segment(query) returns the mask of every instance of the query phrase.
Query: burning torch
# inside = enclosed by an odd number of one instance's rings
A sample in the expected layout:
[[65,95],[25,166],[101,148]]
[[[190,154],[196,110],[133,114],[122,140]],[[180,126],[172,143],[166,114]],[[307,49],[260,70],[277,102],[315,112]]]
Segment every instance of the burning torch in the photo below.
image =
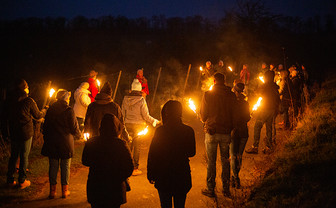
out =
[[259,76],[259,80],[263,83],[265,83],[264,77],[263,76]]
[[233,71],[233,70],[231,66],[228,66],[228,68],[232,73]]
[[100,86],[101,84],[99,80],[97,78],[96,80],[98,88],[98,91],[100,91]]
[[87,141],[89,140],[90,136],[90,134],[88,133],[84,133],[83,136],[84,136],[84,140]]
[[139,137],[143,135],[146,135],[148,132],[148,126],[146,126],[146,128],[139,132],[137,135]]
[[46,105],[48,106],[49,105],[53,95],[55,93],[55,89],[51,88],[49,91],[49,95]]
[[196,89],[198,89],[201,78],[203,71],[203,70],[202,66],[199,67],[200,71],[199,78],[198,77],[197,85]]
[[262,97],[259,97],[257,103],[253,106],[251,114],[252,116],[253,112],[254,112],[260,107],[262,99]]

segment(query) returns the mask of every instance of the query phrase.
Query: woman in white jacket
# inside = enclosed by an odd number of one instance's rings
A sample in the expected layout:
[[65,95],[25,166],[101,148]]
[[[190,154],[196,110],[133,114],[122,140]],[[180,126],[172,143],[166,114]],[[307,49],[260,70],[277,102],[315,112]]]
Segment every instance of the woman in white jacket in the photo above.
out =
[[88,89],[89,87],[89,83],[87,82],[82,82],[81,84],[76,90],[74,94],[75,103],[74,106],[74,112],[78,122],[80,130],[83,131],[84,127],[84,121],[88,105],[91,103],[91,100],[89,96],[90,92]]

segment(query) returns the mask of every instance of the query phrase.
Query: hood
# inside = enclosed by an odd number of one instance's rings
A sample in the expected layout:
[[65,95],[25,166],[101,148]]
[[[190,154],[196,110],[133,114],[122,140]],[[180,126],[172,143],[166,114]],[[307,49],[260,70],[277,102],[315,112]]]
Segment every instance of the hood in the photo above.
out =
[[111,96],[105,93],[98,93],[95,98],[95,102],[97,102],[99,104],[106,104],[110,102],[112,102],[112,100]]
[[215,84],[213,88],[213,92],[218,93],[220,93],[231,92],[231,88],[223,84]]
[[69,106],[67,102],[63,100],[59,100],[57,101],[51,105],[49,109],[48,110],[48,114],[53,115],[57,115],[62,113],[69,108]]
[[83,88],[77,88],[74,94],[75,100],[76,98],[76,97],[82,93],[86,94],[90,94],[92,93],[88,90]]
[[132,91],[130,94],[124,97],[124,104],[127,106],[131,106],[135,105],[143,99],[144,99],[141,93],[141,92]]
[[241,93],[240,92],[237,96],[237,100],[245,100],[246,96]]

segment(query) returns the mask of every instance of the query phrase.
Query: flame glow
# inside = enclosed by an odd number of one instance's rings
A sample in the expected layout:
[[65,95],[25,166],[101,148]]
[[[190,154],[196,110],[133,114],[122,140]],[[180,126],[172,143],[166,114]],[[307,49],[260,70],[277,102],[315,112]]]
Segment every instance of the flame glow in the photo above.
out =
[[138,136],[145,135],[148,133],[148,127],[147,125],[145,129],[141,131],[137,134]]
[[200,71],[203,71],[203,69],[201,65],[200,67]]
[[55,92],[55,89],[51,88],[49,91],[49,93],[50,99],[52,97]]
[[256,111],[261,104],[262,98],[263,97],[259,97],[257,102],[253,107],[252,111]]
[[84,133],[83,135],[84,137],[85,142],[86,141],[90,138],[90,134],[88,133]]
[[212,90],[214,85],[211,85],[209,89],[210,92]]
[[264,78],[263,76],[259,76],[259,80],[263,83],[265,83]]
[[233,70],[231,66],[228,66],[228,68],[232,73]]
[[100,82],[97,78],[96,81],[99,88],[100,86]]
[[196,107],[194,102],[190,97],[188,101],[189,103],[189,108],[195,112],[196,114]]

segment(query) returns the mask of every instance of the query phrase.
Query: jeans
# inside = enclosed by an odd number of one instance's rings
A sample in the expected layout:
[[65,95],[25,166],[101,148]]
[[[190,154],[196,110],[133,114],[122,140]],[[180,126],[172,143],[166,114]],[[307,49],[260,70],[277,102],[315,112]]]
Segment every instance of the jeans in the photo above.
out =
[[137,135],[137,134],[145,128],[145,126],[141,124],[133,124],[127,123],[126,126],[126,128],[129,134],[132,138],[133,139],[131,145],[130,144],[130,149],[132,153],[134,166],[134,169],[138,169],[139,165],[140,153],[142,142],[141,137]]
[[51,185],[56,185],[57,183],[57,176],[59,168],[60,165],[61,171],[61,184],[64,185],[68,185],[69,183],[70,172],[71,158],[67,159],[59,159],[49,158],[49,181]]
[[26,171],[28,167],[28,159],[31,147],[32,142],[32,138],[29,139],[25,141],[11,141],[11,154],[8,165],[7,179],[7,183],[13,183],[14,181],[14,175],[16,168],[16,164],[19,156],[20,156],[19,175],[18,181],[19,183],[23,183],[26,179],[27,178]]
[[272,148],[272,126],[273,122],[274,114],[269,112],[267,112],[257,116],[254,128],[254,142],[253,146],[258,148],[260,139],[260,136],[261,130],[264,124],[266,123],[266,140],[265,142],[267,147]]
[[230,172],[229,150],[229,146],[231,138],[230,134],[217,134],[211,135],[207,133],[205,135],[205,144],[207,155],[208,160],[207,169],[207,187],[210,191],[214,191],[214,189],[216,185],[215,178],[216,180],[216,168],[217,150],[217,146],[219,146],[221,158],[222,168],[222,174],[221,176],[223,185],[223,189],[226,190],[229,188]]
[[234,178],[238,178],[239,177],[239,173],[242,165],[242,156],[247,142],[248,138],[240,138],[237,134],[237,138],[235,135],[235,138],[232,138],[232,141],[230,145],[230,155],[231,159],[230,161],[231,169],[233,173]]
[[158,190],[160,200],[161,208],[172,208],[172,199],[174,202],[174,208],[184,208],[185,206],[186,197],[186,193],[173,193],[160,191]]

